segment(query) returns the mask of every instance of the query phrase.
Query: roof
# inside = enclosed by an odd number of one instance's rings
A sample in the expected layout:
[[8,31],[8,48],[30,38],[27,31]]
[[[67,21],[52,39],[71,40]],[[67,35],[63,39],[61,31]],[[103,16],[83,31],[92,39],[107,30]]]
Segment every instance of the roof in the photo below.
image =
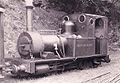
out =
[[108,18],[105,16],[93,14],[85,14],[85,15],[93,17],[97,19],[98,18]]

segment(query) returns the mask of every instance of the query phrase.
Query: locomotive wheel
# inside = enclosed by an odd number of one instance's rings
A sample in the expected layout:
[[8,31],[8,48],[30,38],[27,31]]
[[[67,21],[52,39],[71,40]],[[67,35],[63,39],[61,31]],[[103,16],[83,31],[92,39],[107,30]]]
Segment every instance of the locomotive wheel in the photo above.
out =
[[92,68],[93,68],[93,64],[94,65],[92,61],[93,60],[89,60],[89,67]]
[[95,58],[96,59],[91,60],[94,62],[92,62],[93,64],[93,68],[97,68],[100,64],[101,66],[101,61],[100,60]]
[[85,68],[93,68],[94,66],[94,65],[91,59],[86,59],[88,60],[85,60],[84,64]]
[[78,64],[78,69],[82,70],[88,68],[93,68],[93,64],[92,60],[81,60]]
[[84,69],[83,64],[84,66],[84,62],[83,61],[79,61],[81,62],[78,62],[78,67],[76,67],[80,70],[83,70]]
[[111,62],[110,61],[109,55],[105,57],[104,56],[104,61],[107,63]]

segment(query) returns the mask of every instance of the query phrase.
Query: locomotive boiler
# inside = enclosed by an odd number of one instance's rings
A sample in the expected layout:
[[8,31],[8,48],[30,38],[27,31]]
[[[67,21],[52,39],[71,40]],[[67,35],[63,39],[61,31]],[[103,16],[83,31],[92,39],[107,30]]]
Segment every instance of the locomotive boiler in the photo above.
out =
[[58,52],[61,48],[62,50],[62,45],[66,46],[65,45],[67,42],[66,38],[62,37],[58,35],[50,35],[52,34],[47,35],[43,34],[45,35],[40,35],[40,33],[34,32],[24,32],[19,36],[18,41],[17,48],[18,46],[18,51],[22,58],[26,58],[37,57],[43,57],[45,58],[43,55],[44,52],[52,52],[57,53],[57,54],[59,57],[60,59],[60,56]]
[[65,17],[64,15],[63,20],[61,23],[60,31],[56,30],[43,30],[36,32],[30,32],[28,31],[21,33],[18,39],[17,46],[18,52],[20,56],[19,58],[12,58],[4,59],[7,61],[5,62],[6,68],[3,70],[11,72],[12,74],[19,75],[24,73],[33,74],[38,74],[45,73],[53,71],[62,71],[66,69],[76,68],[81,69],[82,69],[88,66],[91,67],[95,67],[99,65],[102,61],[105,62],[110,62],[109,56],[107,53],[107,29],[108,25],[107,24],[108,20],[107,17],[98,15],[88,14],[74,14],[66,16]]

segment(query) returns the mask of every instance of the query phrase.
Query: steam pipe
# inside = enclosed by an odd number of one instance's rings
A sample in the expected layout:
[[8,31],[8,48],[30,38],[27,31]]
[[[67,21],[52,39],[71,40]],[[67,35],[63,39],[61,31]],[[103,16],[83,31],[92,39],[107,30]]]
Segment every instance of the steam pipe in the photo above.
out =
[[29,31],[33,31],[32,24],[32,17],[33,5],[33,0],[25,0],[26,2],[26,30]]

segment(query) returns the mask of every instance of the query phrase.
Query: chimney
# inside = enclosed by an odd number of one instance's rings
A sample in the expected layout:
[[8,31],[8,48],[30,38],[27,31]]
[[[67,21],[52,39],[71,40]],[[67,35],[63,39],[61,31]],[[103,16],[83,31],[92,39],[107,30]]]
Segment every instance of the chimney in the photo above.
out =
[[0,68],[3,64],[4,60],[4,34],[3,21],[3,16],[4,8],[1,8],[0,6]]
[[26,2],[26,30],[29,31],[33,31],[32,22],[32,17],[33,5],[33,0],[25,0]]

